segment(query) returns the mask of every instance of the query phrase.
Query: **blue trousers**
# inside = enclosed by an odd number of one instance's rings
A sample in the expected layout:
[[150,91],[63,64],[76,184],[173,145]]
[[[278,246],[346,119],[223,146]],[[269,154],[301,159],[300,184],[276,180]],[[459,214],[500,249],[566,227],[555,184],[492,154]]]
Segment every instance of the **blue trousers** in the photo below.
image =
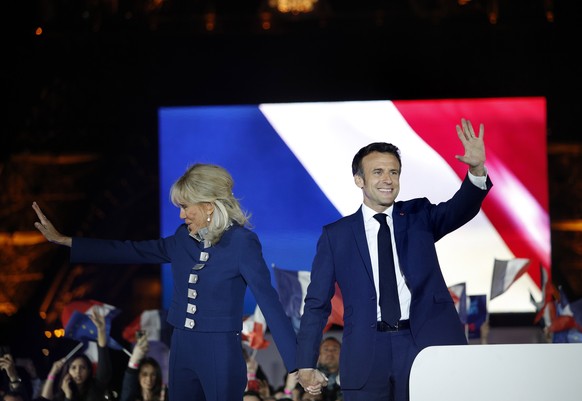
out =
[[241,401],[247,384],[246,365],[242,352],[241,336],[239,332],[221,332],[205,333],[188,330],[174,329],[170,350],[168,391],[169,401]]
[[[413,361],[420,350],[414,343],[410,330],[404,330],[396,332],[376,332],[376,352],[371,357],[370,363],[372,364],[371,374],[363,388],[359,389],[342,389],[344,401],[409,401],[409,377]],[[340,383],[341,381],[341,368],[340,370]]]

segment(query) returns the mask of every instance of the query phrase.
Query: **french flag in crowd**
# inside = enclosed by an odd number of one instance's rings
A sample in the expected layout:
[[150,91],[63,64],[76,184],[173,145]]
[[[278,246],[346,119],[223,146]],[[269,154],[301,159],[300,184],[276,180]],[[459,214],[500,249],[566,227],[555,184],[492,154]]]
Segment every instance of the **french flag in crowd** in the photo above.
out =
[[160,341],[168,345],[170,344],[170,338],[172,330],[171,326],[166,322],[167,315],[167,311],[162,309],[154,309],[150,310],[145,310],[123,329],[122,336],[125,340],[131,343],[136,343],[136,331],[141,330],[146,331],[148,336],[148,341]]
[[448,287],[449,292],[454,302],[456,310],[463,325],[467,324],[467,304],[466,283],[459,283],[452,286]]
[[61,314],[61,320],[65,329],[65,337],[85,343],[92,342],[97,342],[97,328],[89,316],[97,309],[104,317],[106,325],[106,332],[108,337],[107,346],[114,349],[121,350],[124,348],[110,336],[112,320],[122,312],[114,306],[103,303],[99,301],[87,299],[89,300],[77,300],[65,305]]
[[271,344],[264,338],[267,327],[267,324],[264,316],[258,305],[257,305],[253,314],[243,320],[243,325],[241,334],[243,343],[254,350],[265,349]]
[[542,318],[545,318],[546,322],[548,321],[546,313],[547,313],[547,305],[554,302],[554,292],[556,291],[550,279],[550,275],[548,271],[540,264],[541,289],[542,293],[541,301],[537,302],[532,293],[530,291],[530,302],[535,306],[536,315],[534,319],[534,323],[536,324],[542,320]]
[[[292,320],[293,326],[296,332],[298,331],[301,317],[303,313],[304,301],[308,286],[310,282],[310,271],[302,271],[288,270],[273,266],[274,274],[276,281],[280,300],[288,317]],[[327,331],[334,325],[343,326],[343,314],[344,310],[343,303],[343,299],[340,290],[336,282],[335,289],[335,293],[331,300],[332,308],[331,312],[323,332]]]
[[529,259],[521,258],[516,258],[509,260],[502,260],[494,259],[494,266],[491,288],[490,299],[491,300],[507,291],[512,284],[516,282],[517,279],[527,272],[530,261]]
[[145,310],[127,325],[122,332],[122,337],[131,344],[135,344],[136,340],[136,332],[139,330],[146,332],[148,339],[148,356],[153,357],[160,365],[162,372],[164,383],[168,383],[169,369],[169,363],[170,343],[172,328],[167,322],[167,310],[161,309],[153,309],[151,310]]

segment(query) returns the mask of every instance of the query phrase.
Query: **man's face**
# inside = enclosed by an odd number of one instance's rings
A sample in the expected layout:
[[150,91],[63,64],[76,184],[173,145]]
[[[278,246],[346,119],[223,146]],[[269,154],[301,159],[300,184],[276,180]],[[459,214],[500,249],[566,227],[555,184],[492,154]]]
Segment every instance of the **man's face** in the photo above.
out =
[[335,341],[329,340],[323,342],[320,347],[320,351],[319,355],[318,364],[323,367],[325,367],[329,370],[333,371],[339,369],[340,345]]
[[372,152],[362,159],[363,178],[355,174],[354,179],[357,186],[362,189],[363,195],[363,201],[365,205],[378,212],[382,212],[387,208],[393,204],[399,192],[400,186],[399,182],[400,176],[400,165],[396,156],[389,153]]

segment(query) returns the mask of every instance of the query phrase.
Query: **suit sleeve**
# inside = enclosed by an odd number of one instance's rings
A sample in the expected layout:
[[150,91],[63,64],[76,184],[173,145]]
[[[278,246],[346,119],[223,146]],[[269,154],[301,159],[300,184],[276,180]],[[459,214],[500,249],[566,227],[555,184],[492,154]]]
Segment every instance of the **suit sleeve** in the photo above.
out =
[[467,174],[461,185],[460,189],[455,193],[451,199],[446,202],[441,203],[432,208],[430,213],[432,226],[434,231],[435,242],[451,232],[459,228],[471,220],[479,213],[482,204],[493,184],[488,176],[486,181],[487,189],[484,190],[474,185],[470,180]]
[[76,263],[95,263],[118,264],[130,263],[143,264],[155,264],[171,262],[170,252],[168,250],[168,246],[172,239],[164,239],[144,241],[129,241],[109,240],[74,237],[72,243],[70,261]]
[[297,368],[315,368],[319,354],[319,349],[324,329],[331,311],[331,300],[335,291],[335,281],[334,266],[331,247],[328,235],[325,227],[318,241],[317,249],[312,268],[310,285],[308,286],[300,328],[298,335]]
[[258,304],[276,343],[279,352],[288,371],[295,370],[296,336],[290,319],[285,313],[277,292],[271,283],[271,275],[262,255],[262,248],[257,236],[253,233],[244,242],[244,246],[245,250],[242,252],[241,269],[243,276],[256,299]]

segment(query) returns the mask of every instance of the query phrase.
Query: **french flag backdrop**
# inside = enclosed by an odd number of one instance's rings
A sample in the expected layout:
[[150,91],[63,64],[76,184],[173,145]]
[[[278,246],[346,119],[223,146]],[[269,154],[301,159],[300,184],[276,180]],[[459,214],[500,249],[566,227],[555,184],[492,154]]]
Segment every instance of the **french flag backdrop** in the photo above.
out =
[[[434,203],[446,200],[457,190],[468,169],[453,156],[464,151],[454,128],[462,117],[469,119],[477,130],[480,123],[485,124],[486,164],[494,185],[478,216],[465,226],[439,241],[436,246],[447,285],[465,282],[467,295],[490,294],[494,260],[530,259],[529,269],[507,291],[489,302],[488,312],[535,312],[529,293],[536,299],[541,298],[539,265],[551,272],[546,129],[546,101],[540,97],[518,98],[453,99],[410,101],[354,101],[161,108],[159,112],[161,235],[171,235],[181,222],[178,211],[169,200],[169,188],[188,166],[197,162],[220,164],[230,171],[235,181],[234,193],[245,209],[252,213],[252,223],[261,240],[266,264],[299,271],[309,271],[322,226],[357,210],[362,201],[361,191],[354,184],[351,169],[352,157],[362,147],[374,141],[392,142],[401,149],[403,167],[399,200],[425,196]],[[168,307],[172,284],[169,266],[162,266],[164,308]],[[245,302],[245,312],[251,315],[255,306],[254,297],[248,293]]]

